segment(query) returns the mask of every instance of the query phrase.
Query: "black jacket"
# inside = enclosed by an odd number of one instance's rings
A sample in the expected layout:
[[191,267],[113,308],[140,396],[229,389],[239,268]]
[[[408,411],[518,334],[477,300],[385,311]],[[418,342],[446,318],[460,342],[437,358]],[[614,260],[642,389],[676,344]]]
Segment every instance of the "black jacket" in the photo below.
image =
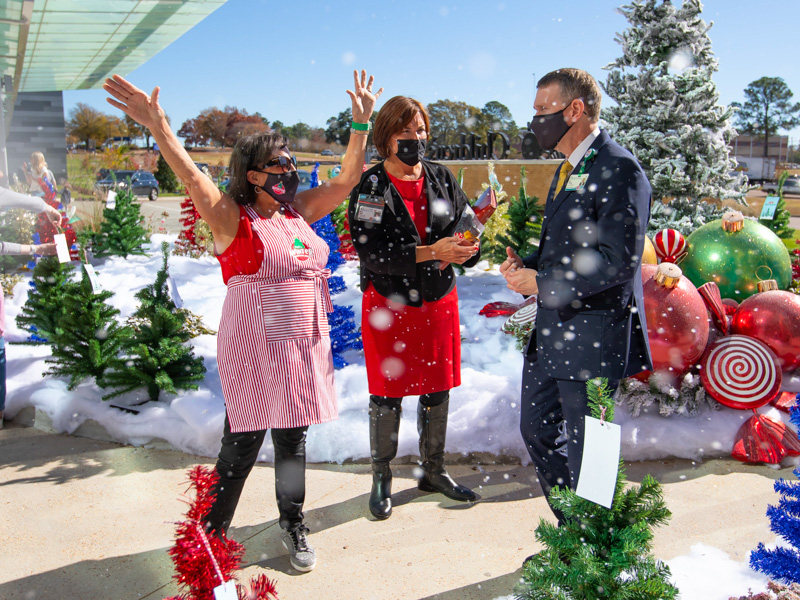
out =
[[[360,260],[361,289],[365,291],[370,281],[380,295],[407,305],[419,307],[424,303],[441,299],[455,287],[455,274],[452,264],[440,271],[438,261],[416,262],[416,247],[422,243],[412,219],[398,191],[388,178],[382,162],[364,173],[359,184],[352,191],[349,202],[348,215],[351,237]],[[449,169],[439,164],[422,160],[428,203],[428,233],[426,245],[430,245],[443,238],[451,236],[468,202],[467,198]],[[385,200],[381,223],[366,222],[356,219],[356,208],[359,194],[381,196]],[[472,267],[481,258],[479,252],[463,265]]]

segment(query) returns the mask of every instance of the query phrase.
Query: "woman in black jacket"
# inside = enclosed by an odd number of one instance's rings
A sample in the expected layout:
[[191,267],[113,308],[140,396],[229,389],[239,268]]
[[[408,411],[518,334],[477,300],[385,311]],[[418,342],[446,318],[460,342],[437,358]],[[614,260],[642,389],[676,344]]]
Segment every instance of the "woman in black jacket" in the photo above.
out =
[[477,496],[469,489],[456,483],[443,467],[450,388],[460,385],[460,332],[455,274],[451,263],[474,265],[479,259],[479,247],[453,235],[468,200],[450,171],[444,166],[423,160],[430,121],[424,106],[414,99],[398,96],[387,101],[375,121],[374,144],[385,161],[365,172],[350,197],[348,214],[352,239],[361,261],[362,328],[370,396],[370,442],[373,472],[373,483],[369,503],[370,510],[377,520],[391,516],[391,460],[396,457],[402,398],[407,395],[419,395],[418,418],[419,444],[422,470],[418,484],[420,490],[442,493],[455,500],[472,501]]

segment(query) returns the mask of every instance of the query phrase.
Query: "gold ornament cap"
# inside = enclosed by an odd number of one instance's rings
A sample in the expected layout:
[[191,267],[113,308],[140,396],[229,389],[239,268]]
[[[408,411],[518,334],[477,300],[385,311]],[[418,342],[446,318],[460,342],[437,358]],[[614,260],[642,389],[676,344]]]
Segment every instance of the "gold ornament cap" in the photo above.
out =
[[763,280],[757,283],[758,292],[775,291],[779,289],[777,281],[774,279],[769,279]]
[[672,289],[676,287],[680,281],[682,274],[682,270],[675,264],[667,262],[662,262],[658,267],[657,271],[654,277],[656,284],[667,289]]
[[744,221],[744,217],[742,213],[738,211],[727,211],[722,218],[722,228],[727,232],[737,232],[742,230]]

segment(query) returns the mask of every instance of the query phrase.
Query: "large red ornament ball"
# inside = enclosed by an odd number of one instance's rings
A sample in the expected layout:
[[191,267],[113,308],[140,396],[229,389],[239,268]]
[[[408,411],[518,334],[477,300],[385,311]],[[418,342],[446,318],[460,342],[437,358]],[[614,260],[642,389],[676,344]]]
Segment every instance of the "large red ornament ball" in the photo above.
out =
[[[659,266],[642,264],[642,273],[645,307],[645,314],[652,359],[655,371],[666,371],[676,376],[682,373],[699,359],[705,348],[709,333],[709,322],[705,303],[695,287],[681,272],[679,268],[668,263],[663,263]],[[675,286],[671,288],[659,281],[659,268],[668,266],[672,268],[675,276],[669,284]]]
[[783,370],[790,371],[800,366],[800,296],[787,291],[773,290],[758,293],[741,302],[733,316],[732,325],[733,333],[751,336],[763,342],[775,353]]

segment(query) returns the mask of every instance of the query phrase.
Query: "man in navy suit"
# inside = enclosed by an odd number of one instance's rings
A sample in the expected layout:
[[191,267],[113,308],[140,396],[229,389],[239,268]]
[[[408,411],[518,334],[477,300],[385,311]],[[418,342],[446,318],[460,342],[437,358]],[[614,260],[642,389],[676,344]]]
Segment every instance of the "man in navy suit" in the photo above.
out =
[[[545,75],[537,84],[534,118],[530,126],[542,148],[559,150],[567,157],[554,178],[547,197],[538,251],[522,260],[513,249],[507,248],[508,258],[500,268],[510,289],[526,295],[537,294],[537,326],[525,353],[522,387],[520,428],[546,497],[555,485],[576,487],[582,459],[585,415],[590,415],[585,382],[593,377],[607,377],[612,393],[620,379],[652,367],[646,328],[641,275],[641,261],[650,209],[651,187],[635,157],[598,128],[602,94],[597,83],[587,72],[576,69],[561,69]],[[565,517],[553,510],[561,525]]]

